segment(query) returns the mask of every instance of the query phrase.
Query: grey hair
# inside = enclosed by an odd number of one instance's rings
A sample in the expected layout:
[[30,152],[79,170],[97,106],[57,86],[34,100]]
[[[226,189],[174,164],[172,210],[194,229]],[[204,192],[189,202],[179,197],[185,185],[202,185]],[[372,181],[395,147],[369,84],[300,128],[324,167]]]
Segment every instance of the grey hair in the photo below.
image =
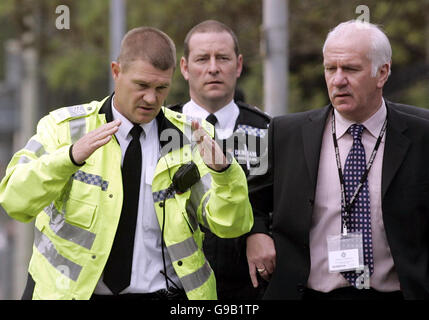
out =
[[[371,71],[371,76],[375,77],[380,67],[385,64],[389,64],[391,67],[392,51],[391,46],[389,40],[386,35],[381,28],[377,25],[359,20],[351,20],[339,24],[333,29],[329,32],[326,38],[323,48],[323,53],[325,52],[326,46],[329,39],[353,28],[363,30],[365,29],[369,31],[368,33],[370,37],[370,49],[368,53],[368,57],[371,62],[372,66]],[[389,77],[391,73],[391,71],[389,67]]]

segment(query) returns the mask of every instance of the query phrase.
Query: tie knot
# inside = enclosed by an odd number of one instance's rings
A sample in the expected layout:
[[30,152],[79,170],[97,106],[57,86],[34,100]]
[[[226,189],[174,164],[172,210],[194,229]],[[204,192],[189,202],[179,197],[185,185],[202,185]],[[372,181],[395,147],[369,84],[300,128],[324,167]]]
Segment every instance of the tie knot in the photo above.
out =
[[212,113],[206,117],[206,121],[207,121],[213,125],[214,127],[217,122],[218,121],[216,116]]
[[361,140],[362,134],[364,127],[362,124],[354,124],[349,127],[348,132],[352,135],[354,140]]
[[133,128],[130,131],[130,135],[131,135],[133,139],[140,139],[140,134],[141,134],[143,130],[141,126],[137,124],[134,124]]

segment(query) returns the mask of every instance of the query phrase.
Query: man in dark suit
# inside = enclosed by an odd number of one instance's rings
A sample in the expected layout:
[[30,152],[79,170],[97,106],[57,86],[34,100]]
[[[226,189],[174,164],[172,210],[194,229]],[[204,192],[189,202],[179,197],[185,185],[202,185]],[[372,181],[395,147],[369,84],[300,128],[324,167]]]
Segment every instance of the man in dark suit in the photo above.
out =
[[428,113],[409,106],[394,104],[383,99],[382,91],[390,73],[391,59],[391,47],[385,34],[375,25],[350,20],[339,25],[329,33],[323,49],[325,77],[331,104],[321,109],[276,118],[271,122],[269,132],[270,169],[267,177],[261,177],[260,188],[250,194],[255,217],[253,232],[265,232],[269,221],[269,211],[273,212],[272,231],[277,253],[276,266],[264,298],[273,299],[429,299],[429,128]]

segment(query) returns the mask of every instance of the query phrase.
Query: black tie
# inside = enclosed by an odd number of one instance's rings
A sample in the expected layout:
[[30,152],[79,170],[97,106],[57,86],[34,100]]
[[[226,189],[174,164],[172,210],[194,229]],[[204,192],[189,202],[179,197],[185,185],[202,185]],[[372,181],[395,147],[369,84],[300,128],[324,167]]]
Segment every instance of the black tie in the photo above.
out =
[[[218,121],[216,116],[212,113],[211,113],[206,117],[206,121],[212,124],[213,126],[214,127],[217,122]],[[214,134],[215,140],[217,140],[216,131],[215,129],[215,136]]]
[[132,139],[128,146],[124,157],[122,169],[123,189],[123,201],[121,214],[112,249],[105,267],[103,281],[114,294],[118,294],[130,284],[134,244],[134,240],[139,200],[139,194],[141,177],[142,157],[140,141],[140,135],[142,131],[141,125],[135,125],[130,131]]
[[213,125],[214,127],[217,122],[218,121],[216,116],[212,113],[210,114],[206,117],[206,121],[207,121]]

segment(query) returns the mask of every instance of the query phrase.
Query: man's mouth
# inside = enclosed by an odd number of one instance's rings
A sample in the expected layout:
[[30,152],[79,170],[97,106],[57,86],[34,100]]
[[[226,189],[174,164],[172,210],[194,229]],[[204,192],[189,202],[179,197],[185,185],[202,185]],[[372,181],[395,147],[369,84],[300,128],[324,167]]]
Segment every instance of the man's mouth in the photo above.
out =
[[206,85],[217,84],[222,84],[223,82],[222,81],[214,80],[212,81],[206,82]]
[[139,109],[142,109],[146,111],[151,111],[154,109],[152,107],[142,106],[138,106]]
[[334,94],[334,98],[341,98],[351,96],[351,94],[346,92],[344,93],[336,93]]

